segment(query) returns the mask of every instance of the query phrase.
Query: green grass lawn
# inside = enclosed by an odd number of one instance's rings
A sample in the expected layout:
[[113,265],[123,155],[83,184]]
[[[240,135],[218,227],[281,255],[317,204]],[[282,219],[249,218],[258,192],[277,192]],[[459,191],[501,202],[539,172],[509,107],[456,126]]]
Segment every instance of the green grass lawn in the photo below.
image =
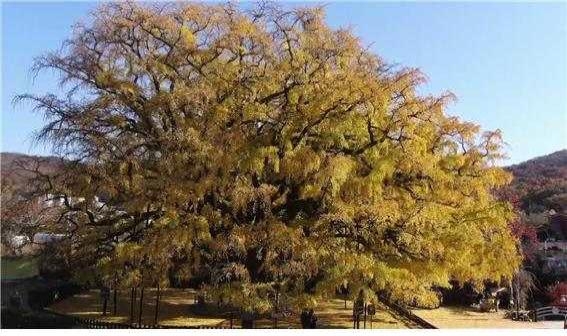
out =
[[20,257],[16,258],[10,257],[1,257],[1,280],[10,280],[27,278],[35,276],[39,274],[39,268],[38,264],[37,259],[29,257]]

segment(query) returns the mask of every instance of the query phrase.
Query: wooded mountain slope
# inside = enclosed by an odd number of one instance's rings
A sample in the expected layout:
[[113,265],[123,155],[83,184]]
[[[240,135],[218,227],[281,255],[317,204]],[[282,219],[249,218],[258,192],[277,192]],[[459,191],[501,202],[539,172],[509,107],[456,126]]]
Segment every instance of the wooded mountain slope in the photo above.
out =
[[513,173],[514,179],[510,187],[514,190],[521,201],[521,206],[524,211],[529,212],[540,212],[552,209],[557,212],[562,212],[567,211],[567,150],[563,150],[544,156],[538,157],[522,163],[506,168]]

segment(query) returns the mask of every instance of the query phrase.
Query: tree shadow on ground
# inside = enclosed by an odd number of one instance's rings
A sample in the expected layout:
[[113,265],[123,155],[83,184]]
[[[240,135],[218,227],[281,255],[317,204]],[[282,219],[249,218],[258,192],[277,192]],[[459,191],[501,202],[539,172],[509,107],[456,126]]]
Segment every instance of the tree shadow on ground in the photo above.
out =
[[[192,326],[203,325],[229,328],[230,324],[229,312],[218,309],[215,304],[208,304],[200,307],[195,304],[195,290],[186,289],[167,289],[161,291],[161,299],[159,305],[159,324],[166,326]],[[112,291],[107,304],[107,316],[102,316],[102,301],[99,290],[90,290],[56,303],[49,308],[54,311],[79,317],[96,319],[101,321],[127,324],[131,322],[130,315],[131,303],[129,290],[118,291],[117,314],[113,316],[113,295]],[[326,329],[353,329],[352,306],[350,302],[345,310],[344,301],[339,299],[332,299],[320,303],[315,309],[315,313],[318,318],[317,328]],[[385,306],[377,305],[377,314],[373,317],[372,329],[385,329],[415,327],[400,317],[389,311]],[[156,289],[145,289],[141,323],[147,325],[154,325]],[[282,329],[291,328],[301,328],[299,314],[296,312],[290,316],[278,320],[277,327]],[[275,322],[269,318],[260,318],[255,321],[256,328],[273,328]],[[140,293],[137,293],[134,305],[133,322],[138,323]],[[240,328],[241,324],[238,314],[234,314],[232,322],[233,328]],[[370,328],[370,322],[368,317],[366,328]]]

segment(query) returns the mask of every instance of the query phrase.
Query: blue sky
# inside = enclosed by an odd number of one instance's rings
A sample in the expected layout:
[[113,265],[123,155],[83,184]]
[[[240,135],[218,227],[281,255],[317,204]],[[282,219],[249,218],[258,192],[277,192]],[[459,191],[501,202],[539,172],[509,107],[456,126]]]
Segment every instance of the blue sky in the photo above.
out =
[[[506,151],[510,158],[505,164],[515,163],[562,149],[567,148],[567,3],[411,3],[327,2],[328,23],[333,26],[351,26],[356,34],[378,54],[387,61],[421,69],[429,78],[429,83],[422,88],[423,93],[436,93],[449,90],[457,95],[458,101],[450,107],[449,113],[480,124],[485,129],[501,129],[508,144]],[[8,151],[41,154],[49,154],[49,149],[32,144],[33,132],[42,126],[43,120],[40,115],[32,113],[28,104],[13,106],[11,101],[15,94],[28,92],[35,93],[58,92],[54,74],[44,73],[34,80],[29,72],[34,57],[60,47],[62,41],[69,36],[72,24],[84,17],[97,4],[81,2],[54,3],[2,3],[2,124],[1,151]]]

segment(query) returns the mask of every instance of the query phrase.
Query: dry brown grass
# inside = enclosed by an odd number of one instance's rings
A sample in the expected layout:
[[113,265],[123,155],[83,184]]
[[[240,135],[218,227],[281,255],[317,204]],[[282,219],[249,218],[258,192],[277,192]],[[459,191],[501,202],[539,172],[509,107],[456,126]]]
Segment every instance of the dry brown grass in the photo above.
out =
[[431,323],[437,327],[442,329],[465,328],[530,328],[556,328],[560,325],[555,321],[529,322],[515,321],[504,318],[505,311],[494,312],[488,313],[484,312],[480,312],[471,307],[440,307],[440,308],[428,310],[426,309],[418,309],[411,311],[415,314]]
[[[112,294],[107,307],[108,316],[102,316],[102,301],[98,290],[90,290],[61,301],[49,307],[53,311],[85,318],[91,318],[107,322],[130,323],[130,291],[119,292],[116,316],[112,316]],[[160,304],[159,324],[171,326],[193,326],[198,325],[221,326],[229,326],[230,322],[225,316],[198,316],[192,313],[192,308],[194,304],[194,290],[168,289],[162,291],[162,297]],[[352,302],[347,302],[347,308],[345,309],[343,300],[336,299],[323,302],[316,307],[315,312],[318,318],[318,328],[353,328],[352,313]],[[416,326],[410,322],[398,316],[382,305],[378,305],[376,314],[373,319],[372,328],[377,329],[407,328]],[[142,318],[142,324],[153,325],[155,309],[155,297],[156,291],[152,289],[145,289],[144,294],[144,302]],[[278,328],[301,328],[298,314],[278,321]],[[273,321],[268,319],[261,319],[256,321],[256,328],[273,328]],[[135,303],[135,318],[133,322],[137,322],[138,302]],[[234,327],[240,327],[240,321],[234,319]],[[370,328],[369,318],[365,327]]]

